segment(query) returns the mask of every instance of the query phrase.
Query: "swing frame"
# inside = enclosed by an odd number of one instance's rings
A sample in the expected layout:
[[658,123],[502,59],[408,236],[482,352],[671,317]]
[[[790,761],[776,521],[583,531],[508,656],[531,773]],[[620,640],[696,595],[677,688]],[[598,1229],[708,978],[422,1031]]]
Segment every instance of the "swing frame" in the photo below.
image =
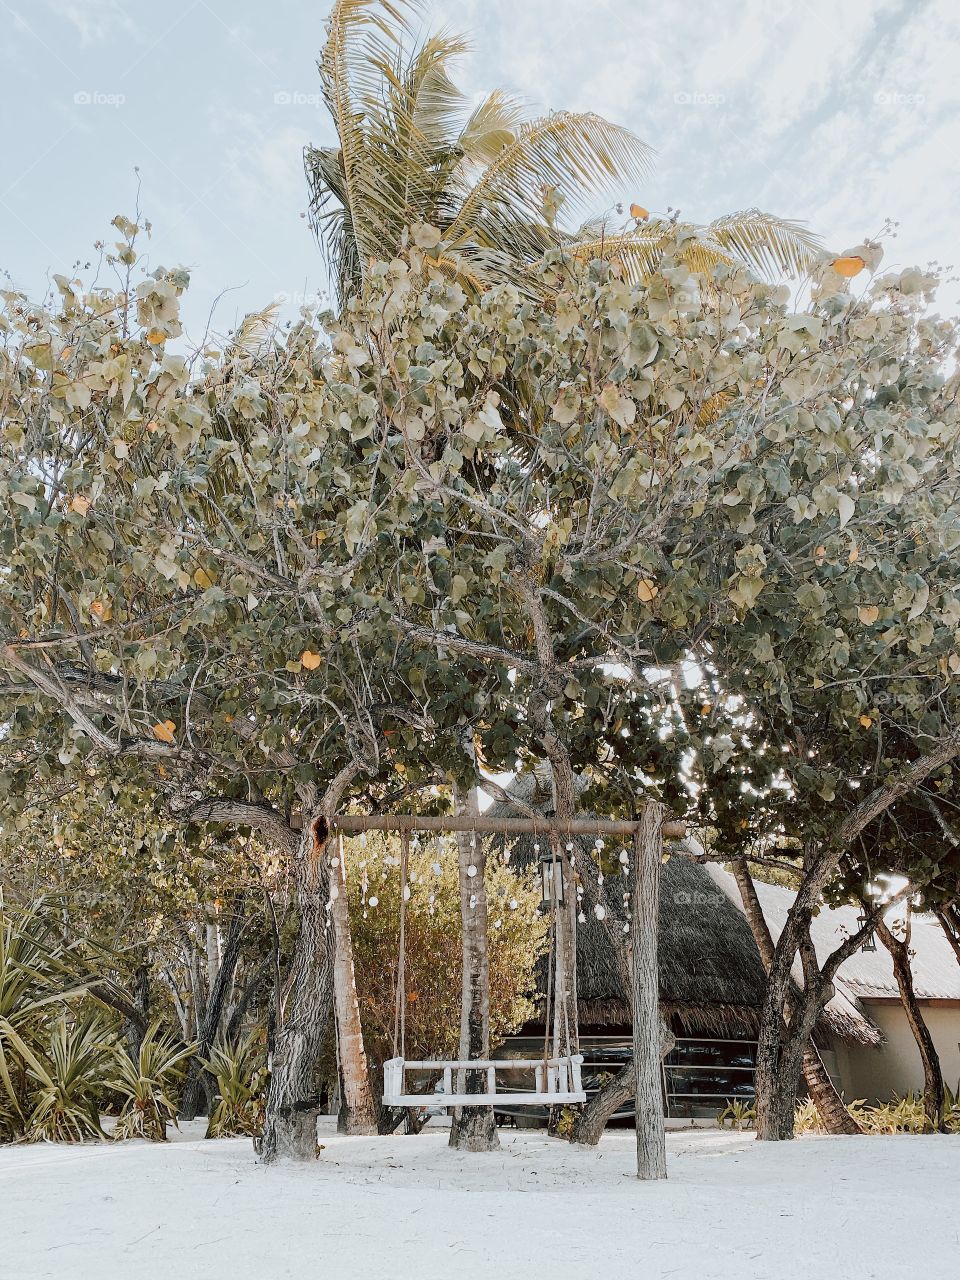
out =
[[[524,1106],[549,1106],[586,1103],[586,1096],[581,1077],[583,1054],[569,1054],[530,1059],[408,1060],[398,1055],[384,1063],[383,1105],[391,1107]],[[336,815],[331,824],[332,830],[342,834],[364,833],[373,830],[398,832],[404,836],[401,875],[401,954],[405,910],[406,859],[409,833],[445,833],[469,831],[478,834],[525,834],[552,837],[552,842],[576,835],[634,836],[642,826],[639,821],[608,819],[575,819],[564,822],[545,818],[487,818],[475,815],[435,816],[409,815]],[[444,1092],[431,1094],[403,1092],[407,1071],[441,1071]],[[496,1071],[532,1069],[536,1083],[534,1091],[497,1092]],[[454,1071],[460,1088],[467,1072],[486,1072],[486,1091],[476,1093],[454,1092]],[[687,833],[683,823],[668,820],[662,824],[663,836],[681,838]],[[405,1005],[402,997],[403,963],[401,955],[397,1003],[398,1027],[405,1017]]]

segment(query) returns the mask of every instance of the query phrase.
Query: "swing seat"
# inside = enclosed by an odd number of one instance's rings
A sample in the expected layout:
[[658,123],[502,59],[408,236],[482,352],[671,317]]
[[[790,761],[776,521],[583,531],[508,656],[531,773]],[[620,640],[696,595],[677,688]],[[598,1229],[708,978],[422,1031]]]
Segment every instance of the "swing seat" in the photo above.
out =
[[[582,1054],[574,1054],[545,1059],[515,1059],[452,1061],[436,1060],[409,1061],[399,1056],[384,1063],[384,1081],[383,1104],[390,1107],[457,1106],[548,1106],[586,1102],[586,1096],[581,1080]],[[442,1071],[443,1094],[404,1093],[406,1071]],[[497,1092],[496,1071],[533,1070],[537,1087],[533,1091],[511,1092]],[[455,1071],[486,1071],[486,1091],[479,1093],[454,1093],[453,1081]]]

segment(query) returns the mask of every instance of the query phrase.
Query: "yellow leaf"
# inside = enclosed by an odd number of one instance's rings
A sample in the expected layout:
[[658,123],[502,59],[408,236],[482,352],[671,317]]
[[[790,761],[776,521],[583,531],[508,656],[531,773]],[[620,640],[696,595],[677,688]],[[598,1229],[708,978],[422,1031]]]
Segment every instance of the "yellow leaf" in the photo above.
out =
[[705,716],[711,713],[712,708],[712,704],[708,703],[704,703],[701,708],[701,714]]
[[66,362],[71,358],[75,350],[75,346],[65,346],[60,354],[60,361]]
[[155,420],[151,420],[146,425],[147,432],[154,433],[161,429],[161,424]]
[[826,548],[823,544],[816,546],[814,556],[815,562],[818,566],[823,564],[823,563],[826,558]]
[[859,256],[854,255],[852,256],[842,256],[837,258],[832,261],[831,265],[836,272],[842,276],[848,278],[852,278],[858,274],[864,269],[866,264],[863,258]]
[[91,505],[90,501],[83,496],[78,494],[72,500],[69,505],[70,510],[81,516],[85,516],[89,510]]
[[853,543],[848,556],[848,563],[855,563],[859,558],[859,548],[857,543]]
[[152,728],[153,735],[159,741],[170,744],[173,744],[175,740],[174,733],[176,726],[172,720],[167,720],[162,722],[157,722]]
[[637,591],[638,597],[641,602],[650,602],[657,596],[659,589],[654,580],[648,578],[640,579]]
[[146,341],[151,345],[157,346],[162,344],[166,339],[166,335],[159,329],[153,327],[146,335]]
[[322,659],[321,655],[317,654],[307,649],[301,654],[300,661],[305,669],[310,670],[315,670],[321,665]]
[[859,723],[864,729],[868,729],[872,727],[873,721],[869,715],[864,714],[859,717]]
[[214,579],[204,568],[198,568],[194,574],[194,580],[196,585],[202,590],[206,590],[214,585]]
[[630,216],[638,220],[645,220],[649,218],[649,211],[645,208],[637,203],[632,203],[630,206]]
[[224,718],[226,723],[232,723],[234,719],[234,715],[227,713]]
[[858,607],[858,616],[860,621],[865,625],[869,626],[876,622],[879,617],[880,609],[874,605]]

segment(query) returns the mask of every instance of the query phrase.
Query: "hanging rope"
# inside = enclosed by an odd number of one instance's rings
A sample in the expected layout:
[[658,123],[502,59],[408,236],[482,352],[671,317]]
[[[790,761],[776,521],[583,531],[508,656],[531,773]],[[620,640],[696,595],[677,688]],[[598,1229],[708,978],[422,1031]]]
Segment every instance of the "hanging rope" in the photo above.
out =
[[406,1006],[405,973],[405,929],[406,907],[408,892],[408,867],[410,843],[410,835],[408,831],[402,831],[401,836],[399,933],[398,959],[394,1014],[393,1057],[405,1058]]

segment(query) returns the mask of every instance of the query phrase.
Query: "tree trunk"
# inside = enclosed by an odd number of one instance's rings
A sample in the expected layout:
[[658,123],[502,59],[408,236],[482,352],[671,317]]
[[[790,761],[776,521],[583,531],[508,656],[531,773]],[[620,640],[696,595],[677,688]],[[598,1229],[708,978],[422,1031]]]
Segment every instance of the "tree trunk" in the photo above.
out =
[[908,915],[904,939],[896,936],[881,918],[877,924],[877,933],[891,957],[902,1005],[921,1057],[924,1076],[924,1110],[931,1132],[945,1132],[944,1107],[945,1103],[944,1082],[938,1053],[916,997],[910,960],[910,921]]
[[[814,1044],[810,1041],[803,1052],[802,1070],[809,1094],[817,1109],[821,1122],[828,1133],[838,1135],[854,1135],[862,1132],[861,1127],[848,1111],[829,1076]],[[773,962],[775,947],[767,922],[763,914],[756,888],[746,860],[738,860],[733,865],[733,873],[737,882],[745,915],[751,928],[763,966],[769,975]],[[792,1017],[792,1002],[788,996],[785,1005],[787,1016]],[[782,1031],[785,1036],[788,1030],[785,1026]]]
[[320,1105],[317,1070],[332,1011],[332,975],[325,923],[328,883],[324,855],[326,842],[316,841],[311,824],[305,824],[294,866],[300,927],[294,948],[290,988],[270,1060],[271,1078],[267,1101],[264,1132],[257,1148],[266,1164],[282,1159],[311,1160],[317,1156],[317,1121]]
[[847,1109],[827,1072],[816,1046],[811,1041],[804,1052],[802,1062],[802,1073],[809,1095],[815,1106],[825,1131],[830,1134],[852,1136],[863,1132],[861,1127]]
[[[457,835],[462,933],[462,981],[459,1055],[461,1059],[488,1058],[490,1050],[489,1012],[489,970],[487,940],[487,905],[484,879],[485,853],[483,842],[466,831]],[[476,1152],[493,1150],[500,1147],[493,1110],[490,1106],[455,1107],[448,1145],[460,1150]],[[456,1084],[457,1092],[476,1093],[484,1090],[485,1072],[460,1072]],[[472,787],[466,795],[455,789],[456,812],[477,813],[476,792]]]
[[228,994],[238,963],[245,920],[245,899],[240,895],[234,903],[226,942],[221,955],[218,945],[218,960],[213,984],[208,997],[195,1055],[191,1059],[180,1108],[179,1119],[194,1120],[200,1111],[202,1102],[206,1103],[206,1110],[209,1115],[214,1086],[214,1082],[200,1060],[208,1058],[218,1034]]
[[960,909],[956,906],[949,906],[935,912],[942,929],[956,956],[959,965],[960,963]]
[[[580,1110],[574,1120],[570,1133],[570,1142],[582,1145],[594,1146],[598,1144],[607,1124],[624,1103],[636,1095],[636,1076],[632,1058],[619,1071],[603,1084],[596,1094]],[[660,1022],[660,1062],[666,1057],[675,1045],[676,1038],[661,1017]]]
[[633,845],[633,880],[631,924],[633,1047],[633,1059],[636,1075],[635,1112],[638,1178],[645,1180],[666,1179],[665,1127],[661,1080],[658,947],[662,826],[668,810],[659,802],[651,801],[645,807]]
[[333,986],[337,1036],[337,1053],[341,1087],[341,1104],[338,1117],[338,1128],[342,1133],[357,1135],[372,1135],[377,1133],[377,1116],[371,1089],[357,996],[342,838],[336,846],[336,855],[330,858],[330,910]]

